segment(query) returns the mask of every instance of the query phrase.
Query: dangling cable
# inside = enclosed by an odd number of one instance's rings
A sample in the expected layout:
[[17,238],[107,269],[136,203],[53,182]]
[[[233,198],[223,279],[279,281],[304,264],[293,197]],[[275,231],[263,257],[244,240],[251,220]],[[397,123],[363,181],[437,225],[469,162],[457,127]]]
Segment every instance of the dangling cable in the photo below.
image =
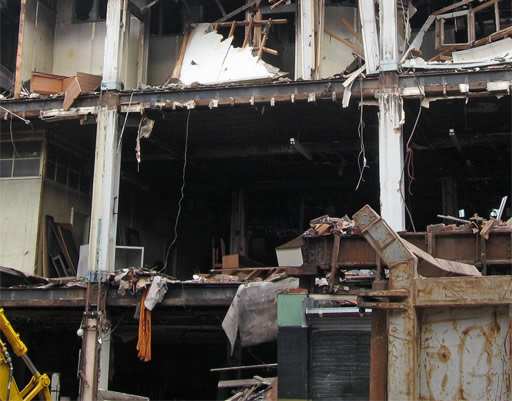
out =
[[[356,186],[355,191],[357,191],[361,183],[364,182],[363,176],[364,172],[364,169],[368,167],[367,165],[367,161],[365,153],[364,136],[364,127],[365,125],[363,119],[363,93],[362,76],[359,80],[360,86],[360,100],[359,104],[360,110],[360,118],[358,126],[358,133],[360,140],[360,151],[357,159],[360,176],[358,182]],[[362,163],[360,162],[362,158]]]
[[187,160],[188,147],[189,127],[189,120],[191,111],[189,108],[186,123],[185,142],[184,157],[184,161],[182,173],[182,177],[181,196],[178,202],[178,209],[175,222],[174,231],[174,238],[167,249],[165,257],[165,262],[163,268],[159,271],[165,271],[168,263],[169,252],[177,240],[178,235],[177,230],[182,207],[182,202],[184,198],[184,193],[186,172]]

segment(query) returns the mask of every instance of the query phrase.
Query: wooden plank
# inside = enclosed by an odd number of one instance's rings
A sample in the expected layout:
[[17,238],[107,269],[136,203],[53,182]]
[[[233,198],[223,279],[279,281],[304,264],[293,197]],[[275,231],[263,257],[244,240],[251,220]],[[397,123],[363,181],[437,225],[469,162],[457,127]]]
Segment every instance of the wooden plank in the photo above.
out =
[[510,36],[512,33],[512,26],[510,26],[498,32],[496,32],[488,36],[477,41],[473,44],[473,47],[478,47],[503,38]]
[[242,46],[242,48],[245,48],[249,40],[252,30],[254,24],[254,20],[252,17],[249,22],[248,28],[247,28],[244,40]]
[[[218,382],[218,388],[222,388],[243,387],[251,387],[255,385],[259,385],[264,384],[262,381],[255,379],[241,379],[237,380],[222,380]],[[276,377],[272,377],[268,378],[263,378],[265,382],[272,382],[275,378]]]
[[360,36],[348,21],[343,17],[342,20],[342,22],[353,35],[361,44],[363,43],[362,39]]
[[270,25],[266,25],[263,32],[263,37],[258,51],[257,58],[260,59],[262,55],[266,42],[268,38],[269,28]]
[[69,110],[71,106],[74,102],[79,96],[81,92],[80,86],[78,81],[76,77],[73,77],[68,80],[68,79],[64,80],[66,81],[67,89],[65,93],[65,95],[63,103],[63,109],[65,110]]
[[278,1],[272,5],[271,4],[270,9],[273,9],[279,6],[285,2],[287,0],[280,0]]
[[237,21],[235,20],[234,20],[231,25],[231,27],[228,37],[230,37],[234,36],[234,32],[237,25]]
[[467,4],[472,2],[475,0],[462,0],[457,3],[450,5],[434,12],[433,15],[440,15],[447,12],[448,11],[452,10]]
[[102,76],[80,72],[77,72],[76,78],[79,84],[81,92],[91,92],[96,90],[100,85],[102,80]]
[[497,0],[490,0],[472,9],[473,14],[494,4],[497,3]]
[[220,368],[216,368],[210,369],[210,372],[220,372],[224,371],[241,370],[249,369],[266,368],[277,368],[278,364],[276,363],[270,363],[268,364],[251,365],[237,366]]
[[487,240],[489,239],[489,233],[492,228],[496,225],[497,221],[493,219],[492,219],[490,220],[489,220],[485,223],[484,224],[480,232],[480,235]]
[[26,6],[26,0],[21,0],[20,9],[19,27],[18,40],[16,63],[15,79],[14,98],[17,99],[20,97],[21,87],[21,69],[23,49],[24,26],[25,22]]
[[238,14],[254,6],[255,5],[259,6],[260,0],[252,0],[247,3],[243,6],[233,11],[214,22],[215,23],[220,23],[228,20]]
[[364,53],[363,50],[354,45],[348,41],[342,38],[336,34],[330,31],[326,28],[324,28],[324,32],[328,34],[330,36],[344,44],[352,49],[360,55],[364,57]]
[[178,79],[180,75],[183,61],[186,50],[191,33],[190,29],[186,29],[183,40],[177,59],[175,66],[171,75],[171,79],[172,78]]
[[261,48],[262,47],[256,47],[255,46],[254,51],[259,51],[261,49],[263,52],[276,56],[278,55],[278,51],[276,50],[265,47]]

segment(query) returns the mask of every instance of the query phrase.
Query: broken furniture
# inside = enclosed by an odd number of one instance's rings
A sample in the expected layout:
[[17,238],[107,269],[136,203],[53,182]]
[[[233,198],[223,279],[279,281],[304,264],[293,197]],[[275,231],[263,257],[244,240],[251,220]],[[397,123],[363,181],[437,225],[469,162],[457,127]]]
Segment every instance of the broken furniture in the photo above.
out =
[[69,110],[70,108],[81,93],[91,92],[95,90],[100,86],[102,78],[101,76],[77,72],[76,76],[69,77],[39,72],[32,72],[30,87],[31,92],[48,95],[64,93],[63,110]]

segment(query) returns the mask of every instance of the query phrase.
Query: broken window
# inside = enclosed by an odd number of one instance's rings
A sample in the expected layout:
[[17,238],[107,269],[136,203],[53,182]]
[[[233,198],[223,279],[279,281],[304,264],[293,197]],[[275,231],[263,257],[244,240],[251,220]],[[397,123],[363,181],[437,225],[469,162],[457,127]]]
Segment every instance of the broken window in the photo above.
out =
[[88,22],[101,21],[106,19],[107,0],[75,0],[73,10],[73,22]]
[[37,177],[41,175],[41,150],[42,142],[38,141],[32,141],[28,142],[4,142],[0,143],[0,178],[25,177]]

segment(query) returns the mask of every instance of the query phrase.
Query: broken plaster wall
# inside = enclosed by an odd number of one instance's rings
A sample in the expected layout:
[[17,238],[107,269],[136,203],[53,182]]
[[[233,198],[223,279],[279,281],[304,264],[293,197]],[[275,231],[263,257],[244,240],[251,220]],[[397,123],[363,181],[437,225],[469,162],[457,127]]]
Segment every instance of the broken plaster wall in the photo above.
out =
[[87,22],[73,23],[73,2],[66,0],[59,0],[57,8],[57,22],[55,30],[55,39],[53,47],[53,70],[43,72],[49,72],[59,75],[72,76],[79,72],[102,75],[106,27],[105,21]]
[[55,11],[50,9],[40,2],[36,0],[27,0],[25,11],[22,47],[21,72],[21,80],[24,81],[30,80],[32,71],[46,72],[51,73],[53,68],[54,34],[55,31],[56,17]]

